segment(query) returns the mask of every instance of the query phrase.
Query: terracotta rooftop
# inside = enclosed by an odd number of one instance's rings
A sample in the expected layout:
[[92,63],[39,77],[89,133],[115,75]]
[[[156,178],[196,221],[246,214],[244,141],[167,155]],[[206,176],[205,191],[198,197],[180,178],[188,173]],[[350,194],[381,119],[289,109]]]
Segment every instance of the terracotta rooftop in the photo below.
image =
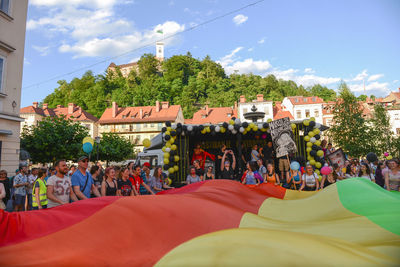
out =
[[223,122],[227,122],[233,118],[231,117],[237,117],[237,110],[230,107],[221,107],[209,108],[207,104],[204,108],[194,113],[193,118],[189,120],[185,120],[185,123],[190,124],[204,124],[208,123],[213,124],[217,124]]
[[324,103],[323,99],[319,97],[315,96],[308,97],[298,96],[291,96],[293,97],[288,97],[288,98],[294,106],[295,105],[303,105],[316,104],[320,104]]
[[294,120],[294,118],[292,114],[288,111],[286,111],[282,110],[281,102],[276,100],[275,105],[273,108],[273,120],[275,120],[283,118],[288,117],[292,120]]
[[90,121],[95,122],[99,119],[89,113],[85,111],[80,107],[70,102],[68,107],[64,107],[60,105],[55,108],[47,108],[47,104],[43,104],[43,108],[38,107],[38,103],[34,102],[32,106],[25,107],[20,109],[20,114],[37,114],[41,116],[47,117],[51,117],[63,115],[67,118],[74,121]]
[[98,122],[101,124],[119,123],[152,122],[156,122],[175,121],[177,118],[181,109],[181,105],[171,105],[167,102],[161,102],[161,104],[157,101],[156,106],[149,106],[127,107],[119,107],[114,101],[112,107],[105,110]]

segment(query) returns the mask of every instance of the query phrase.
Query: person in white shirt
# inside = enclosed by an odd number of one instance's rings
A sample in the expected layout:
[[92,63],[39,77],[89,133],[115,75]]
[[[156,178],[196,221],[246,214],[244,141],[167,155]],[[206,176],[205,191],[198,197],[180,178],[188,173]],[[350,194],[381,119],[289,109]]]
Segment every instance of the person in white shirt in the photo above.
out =
[[318,176],[314,171],[314,170],[312,166],[308,164],[306,167],[305,172],[302,177],[302,184],[299,190],[300,191],[304,190],[305,191],[317,191],[319,187],[319,183]]
[[56,174],[48,178],[47,184],[47,188],[48,208],[54,207],[65,204],[69,203],[71,199],[74,201],[78,201],[78,200],[72,189],[72,185],[70,177],[66,175],[68,172],[68,168],[65,160],[61,160],[56,162],[55,166],[56,170]]
[[371,174],[371,170],[368,165],[369,164],[364,163],[361,163],[360,171],[359,172],[358,177],[364,178],[375,183],[375,179],[372,173]]

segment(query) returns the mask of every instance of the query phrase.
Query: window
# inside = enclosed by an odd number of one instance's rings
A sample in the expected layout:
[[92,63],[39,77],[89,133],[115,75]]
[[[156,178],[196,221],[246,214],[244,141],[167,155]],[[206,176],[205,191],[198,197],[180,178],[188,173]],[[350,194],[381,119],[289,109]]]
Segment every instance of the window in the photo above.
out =
[[201,119],[202,117],[203,119],[207,117],[206,115],[201,115]]
[[314,96],[312,99],[313,102],[316,102],[316,98]]
[[84,124],[84,128],[85,127],[90,130],[90,124]]
[[307,102],[307,98],[303,98],[303,101],[306,102]]
[[232,114],[228,113],[227,116],[227,117],[231,117]]
[[149,126],[147,124],[143,124],[143,128],[147,128]]
[[310,110],[306,109],[305,112],[306,119],[307,118],[311,117],[310,116]]
[[315,117],[319,117],[319,110],[317,109],[314,110],[314,115]]
[[9,2],[11,1],[7,0],[0,0],[0,10],[9,15],[9,8],[10,4]]
[[295,98],[295,102],[298,103],[299,102],[298,98]]
[[0,92],[3,92],[4,75],[5,63],[5,58],[4,58],[0,56]]
[[124,125],[123,123],[121,126],[122,129],[125,129],[126,127],[125,123]]
[[126,115],[122,115],[122,118],[126,118]]
[[269,108],[267,107],[264,108],[265,115],[269,115]]
[[400,128],[396,128],[396,134],[399,135],[400,135]]
[[141,130],[141,124],[136,124],[136,130],[139,131]]
[[296,115],[299,120],[301,117],[301,111],[297,111],[297,115]]

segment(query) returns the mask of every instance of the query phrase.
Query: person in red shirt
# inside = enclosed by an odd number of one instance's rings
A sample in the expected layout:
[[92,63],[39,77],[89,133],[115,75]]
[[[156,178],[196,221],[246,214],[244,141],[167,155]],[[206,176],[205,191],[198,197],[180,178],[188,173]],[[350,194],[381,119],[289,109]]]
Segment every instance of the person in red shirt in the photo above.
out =
[[138,193],[141,185],[151,194],[154,195],[154,193],[146,183],[145,184],[143,180],[140,176],[141,172],[141,167],[139,166],[135,166],[132,171],[132,175],[129,176],[129,179],[136,190]]

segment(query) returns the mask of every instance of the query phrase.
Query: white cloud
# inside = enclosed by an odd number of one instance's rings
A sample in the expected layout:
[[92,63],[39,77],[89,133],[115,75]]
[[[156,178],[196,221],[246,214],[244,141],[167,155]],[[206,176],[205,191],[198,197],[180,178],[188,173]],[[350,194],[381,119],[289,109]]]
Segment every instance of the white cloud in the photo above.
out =
[[[381,93],[385,93],[386,94],[390,92],[389,83],[384,82],[384,83],[379,82],[375,81],[375,82],[365,84],[365,91],[377,91]],[[356,83],[352,84],[348,84],[349,88],[354,92],[363,92],[364,90],[364,84],[362,83]]]
[[304,71],[304,73],[315,73],[315,71],[311,68],[305,68]]
[[[54,34],[62,34],[66,40],[59,46],[58,51],[65,53],[72,53],[74,57],[82,57],[113,56],[127,52],[156,41],[165,36],[166,37],[175,34],[184,30],[185,26],[173,21],[168,21],[148,29],[137,29],[133,26],[133,22],[117,15],[114,10],[115,5],[131,3],[133,1],[113,0],[109,1],[101,0],[72,0],[68,1],[54,0],[33,0],[30,4],[49,9],[48,15],[37,19],[32,19],[27,22],[27,29],[41,31],[45,34],[50,32]],[[176,37],[172,37],[164,41],[166,45],[175,43],[180,38]],[[157,33],[158,30],[162,30],[164,35]]]
[[220,63],[223,67],[227,66],[233,62],[234,60],[235,55],[241,50],[244,48],[242,47],[238,47],[233,50],[232,50],[230,54],[226,55],[219,60],[218,63]]
[[38,52],[39,52],[41,56],[45,56],[48,55],[49,51],[50,53],[50,46],[40,46],[32,45],[32,48]]
[[368,78],[368,74],[366,69],[364,69],[361,73],[357,74],[355,78],[351,79],[351,81],[363,81],[367,76]]
[[254,51],[254,48],[252,47],[247,50],[247,51],[251,52]]
[[253,60],[252,58],[248,58],[242,61],[237,61],[230,65],[226,66],[225,67],[225,72],[229,74],[237,72],[243,74],[247,73],[260,74],[264,73],[269,69],[271,68],[271,65],[268,60]]
[[399,80],[394,80],[393,83],[395,83],[399,82]]
[[22,64],[26,65],[30,65],[31,64],[25,56],[24,59],[24,63]]
[[242,24],[248,20],[248,17],[242,14],[240,14],[238,15],[233,18],[233,22],[237,25],[238,25]]
[[258,41],[258,44],[261,44],[265,43],[265,39],[267,38],[264,37]]
[[383,74],[374,74],[376,75],[372,75],[368,78],[368,82],[371,81],[375,81],[383,77],[385,75]]

